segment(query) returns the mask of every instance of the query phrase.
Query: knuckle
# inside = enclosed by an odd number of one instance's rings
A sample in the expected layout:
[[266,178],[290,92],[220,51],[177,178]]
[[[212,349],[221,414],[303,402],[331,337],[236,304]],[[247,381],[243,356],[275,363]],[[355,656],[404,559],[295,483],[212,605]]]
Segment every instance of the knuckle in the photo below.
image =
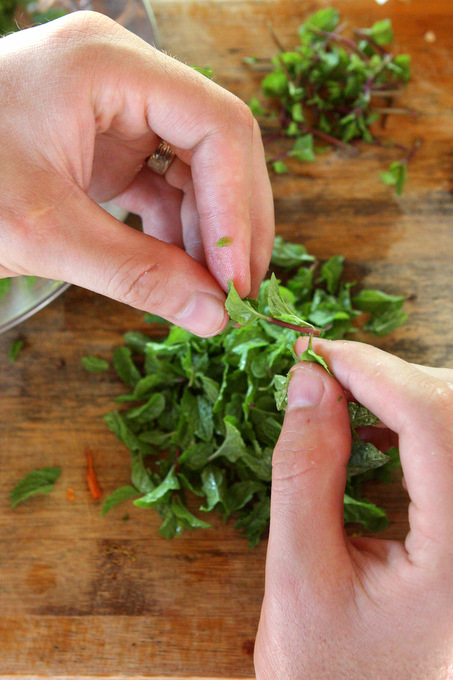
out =
[[311,454],[312,450],[305,448],[303,451],[300,446],[300,434],[293,432],[288,433],[282,432],[274,452],[272,463],[272,476],[274,488],[277,486],[286,493],[290,493],[293,486],[300,487],[302,479],[316,470],[316,462]]
[[143,263],[138,264],[133,258],[122,264],[111,278],[107,287],[108,294],[126,304],[136,308],[148,311],[157,311],[163,307],[166,296],[166,292],[167,283],[166,278],[158,263],[142,265]]
[[95,39],[100,33],[106,30],[111,31],[116,31],[118,25],[110,18],[97,12],[85,10],[70,13],[58,21],[52,23],[52,34],[55,39],[64,41],[65,45],[72,42],[78,43],[89,38]]
[[255,120],[251,111],[248,105],[236,96],[234,98],[234,111],[238,124],[244,127],[251,134],[254,128],[255,124]]
[[445,428],[449,429],[453,429],[453,389],[448,382],[427,376],[423,378],[418,390],[424,395],[426,403],[431,405],[430,411],[434,419]]
[[437,406],[442,416],[446,417],[453,428],[453,389],[447,384],[442,382],[442,383],[437,385],[434,390],[434,395]]

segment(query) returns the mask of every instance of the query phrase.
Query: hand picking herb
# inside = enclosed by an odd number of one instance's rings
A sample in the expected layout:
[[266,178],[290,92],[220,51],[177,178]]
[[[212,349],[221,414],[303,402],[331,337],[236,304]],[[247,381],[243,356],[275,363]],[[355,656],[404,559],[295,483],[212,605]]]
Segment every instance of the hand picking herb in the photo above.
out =
[[[278,49],[277,55],[269,60],[247,58],[246,63],[268,66],[269,72],[261,82],[262,92],[269,102],[265,106],[256,97],[249,103],[254,115],[271,130],[268,139],[286,138],[291,147],[278,157],[269,159],[274,171],[278,175],[288,172],[287,158],[295,158],[302,162],[314,162],[316,152],[327,147],[339,148],[352,153],[357,153],[356,141],[383,146],[376,131],[378,122],[383,128],[388,115],[414,115],[413,111],[392,105],[410,78],[410,56],[406,54],[393,54],[389,47],[394,38],[391,21],[387,19],[375,22],[370,28],[354,29],[350,35],[345,34],[346,23],[340,24],[340,13],[335,8],[324,8],[309,16],[298,30],[299,42],[293,49],[286,49],[272,30],[272,34]],[[387,171],[380,174],[382,182],[394,185],[399,196],[406,180],[407,165],[422,141],[418,139],[411,149],[405,149],[400,144],[384,143],[407,152],[403,160],[392,163]]]
[[[123,407],[104,416],[107,425],[131,452],[131,482],[104,499],[103,514],[122,501],[133,497],[136,507],[156,509],[161,518],[160,534],[169,539],[185,530],[210,526],[204,517],[215,509],[225,520],[234,516],[236,529],[246,536],[251,547],[256,545],[269,525],[272,452],[282,427],[287,381],[286,375],[296,358],[292,349],[299,333],[294,327],[303,326],[310,334],[315,330],[324,337],[341,338],[357,331],[353,323],[362,312],[350,296],[353,284],[341,281],[343,259],[336,257],[320,266],[301,245],[287,243],[277,236],[272,263],[291,271],[284,286],[275,276],[263,282],[257,300],[241,300],[231,284],[227,305],[232,321],[221,335],[211,338],[199,338],[176,326],[171,327],[164,341],[156,341],[141,332],[126,332],[124,346],[116,350],[114,364],[120,377],[131,390],[116,399]],[[355,442],[351,457],[345,509],[347,521],[359,521],[368,529],[383,528],[387,521],[385,512],[362,497],[359,480],[385,469],[391,462],[387,455],[368,445]],[[400,324],[402,319],[396,298],[377,291],[368,291],[356,296],[367,308],[370,323],[377,323],[384,315],[395,315]]]
[[61,468],[57,467],[48,467],[35,470],[29,473],[11,490],[10,495],[11,507],[15,507],[19,503],[24,501],[33,495],[40,494],[49,494],[61,473]]

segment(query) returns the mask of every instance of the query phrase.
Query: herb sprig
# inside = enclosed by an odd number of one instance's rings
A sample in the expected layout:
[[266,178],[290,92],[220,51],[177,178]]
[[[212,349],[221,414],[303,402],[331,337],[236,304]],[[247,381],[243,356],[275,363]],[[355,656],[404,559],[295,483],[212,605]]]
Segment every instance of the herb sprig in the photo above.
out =
[[[267,139],[286,138],[291,146],[279,156],[268,160],[277,174],[288,173],[287,158],[295,158],[303,162],[314,161],[317,149],[328,147],[340,148],[351,154],[358,153],[356,142],[383,145],[376,131],[378,121],[383,128],[389,115],[415,116],[415,111],[393,105],[410,78],[410,56],[406,54],[394,54],[389,50],[394,38],[391,21],[387,19],[375,22],[370,28],[354,29],[351,35],[345,35],[346,24],[340,24],[340,13],[332,7],[322,9],[307,18],[298,30],[299,43],[293,49],[286,49],[272,29],[271,33],[279,51],[271,60],[247,58],[246,63],[268,66],[269,73],[262,80],[261,89],[268,102],[264,104],[255,97],[250,103],[252,111],[262,123],[272,130]],[[404,158],[391,163],[387,171],[379,174],[384,183],[394,185],[399,196],[407,177],[407,165],[422,141],[417,139],[411,150],[391,142],[386,143],[405,152]]]
[[[252,548],[268,528],[269,518],[272,452],[281,430],[286,397],[287,374],[295,359],[293,347],[299,333],[294,329],[272,323],[275,318],[289,318],[308,329],[330,327],[320,332],[323,337],[340,338],[356,332],[355,322],[364,307],[371,325],[382,326],[382,319],[393,319],[393,326],[402,322],[400,298],[377,291],[363,291],[354,298],[351,294],[352,283],[342,281],[343,259],[335,256],[321,266],[298,244],[290,244],[276,237],[272,262],[292,271],[284,286],[275,275],[262,283],[257,301],[241,300],[231,285],[227,306],[233,320],[221,335],[203,340],[178,327],[170,327],[168,337],[158,342],[140,332],[125,333],[125,345],[115,351],[113,363],[117,373],[130,390],[116,400],[123,406],[104,416],[106,424],[131,452],[131,478],[129,483],[113,492],[103,503],[103,515],[124,500],[137,496],[133,502],[138,507],[155,509],[162,519],[160,533],[167,538],[177,536],[185,529],[207,527],[206,514],[215,510],[226,520],[234,516],[236,529],[246,536]],[[383,528],[387,522],[385,512],[362,497],[359,480],[391,465],[388,456],[354,436],[345,509],[346,520],[360,522],[368,529]],[[358,413],[364,414],[363,407],[357,405]]]

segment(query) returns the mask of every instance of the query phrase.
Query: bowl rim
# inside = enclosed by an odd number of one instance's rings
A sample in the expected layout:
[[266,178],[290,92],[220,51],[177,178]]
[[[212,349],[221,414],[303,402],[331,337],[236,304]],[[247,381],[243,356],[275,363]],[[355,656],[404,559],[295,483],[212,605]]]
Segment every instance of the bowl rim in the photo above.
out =
[[20,314],[0,325],[0,335],[20,324],[41,310],[53,301],[72,285],[69,283],[63,282],[56,287],[47,295],[41,300]]

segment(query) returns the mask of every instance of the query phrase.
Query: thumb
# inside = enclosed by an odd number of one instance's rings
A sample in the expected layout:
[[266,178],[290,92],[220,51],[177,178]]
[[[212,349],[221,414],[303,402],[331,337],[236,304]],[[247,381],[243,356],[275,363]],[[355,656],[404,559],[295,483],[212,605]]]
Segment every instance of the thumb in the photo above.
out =
[[[208,270],[178,247],[164,242],[131,228],[115,219],[81,191],[63,206],[59,206],[57,215],[54,209],[42,211],[33,221],[34,228],[26,242],[15,243],[11,251],[14,260],[16,246],[20,254],[15,260],[21,262],[25,272],[76,284],[145,311],[156,314],[200,336],[211,336],[222,330],[229,320],[224,307],[225,294]],[[36,233],[47,235],[47,238],[33,238]]]
[[350,424],[346,400],[342,389],[338,382],[320,366],[313,363],[301,362],[292,368],[288,391],[288,405],[281,433],[273,455],[273,465],[270,530],[268,553],[268,566],[274,557],[278,560],[280,556],[294,558],[307,575],[315,569],[318,573],[321,563],[338,559],[338,551],[345,551],[343,520],[343,500],[346,478],[346,467],[350,452],[351,442]]

